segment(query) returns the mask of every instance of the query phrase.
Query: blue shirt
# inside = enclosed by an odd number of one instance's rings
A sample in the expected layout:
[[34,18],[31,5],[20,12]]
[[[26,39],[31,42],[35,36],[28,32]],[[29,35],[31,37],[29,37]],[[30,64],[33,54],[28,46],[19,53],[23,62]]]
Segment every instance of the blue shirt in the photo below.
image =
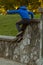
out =
[[18,10],[8,10],[7,13],[10,14],[16,14],[16,13],[20,15],[22,19],[30,19],[30,14],[32,19],[33,17],[34,19],[34,15],[33,12],[28,11],[25,6],[21,6]]

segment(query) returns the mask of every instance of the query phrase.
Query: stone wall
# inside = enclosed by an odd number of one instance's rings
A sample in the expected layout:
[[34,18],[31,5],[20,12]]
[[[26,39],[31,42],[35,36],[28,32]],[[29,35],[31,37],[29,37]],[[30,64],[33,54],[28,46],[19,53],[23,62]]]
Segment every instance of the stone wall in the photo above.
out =
[[27,65],[38,65],[38,63],[41,57],[41,46],[40,48],[41,43],[40,42],[41,37],[40,33],[41,35],[40,28],[40,23],[31,23],[31,25],[29,25],[26,29],[25,33],[23,37],[23,40],[19,43],[18,43],[14,41],[16,38],[16,37],[2,36],[0,36],[0,57],[2,57],[16,61]]

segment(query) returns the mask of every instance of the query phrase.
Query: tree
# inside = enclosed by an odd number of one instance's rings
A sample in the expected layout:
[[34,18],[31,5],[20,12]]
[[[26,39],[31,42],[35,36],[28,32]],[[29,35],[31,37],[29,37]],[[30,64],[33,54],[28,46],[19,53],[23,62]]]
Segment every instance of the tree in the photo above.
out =
[[[23,5],[28,6],[31,6],[31,10],[32,9],[38,8],[40,4],[39,0],[0,0],[0,3],[3,7],[3,4],[5,8],[8,9],[14,9],[15,6],[19,6]],[[29,4],[30,4],[31,5],[29,5]]]

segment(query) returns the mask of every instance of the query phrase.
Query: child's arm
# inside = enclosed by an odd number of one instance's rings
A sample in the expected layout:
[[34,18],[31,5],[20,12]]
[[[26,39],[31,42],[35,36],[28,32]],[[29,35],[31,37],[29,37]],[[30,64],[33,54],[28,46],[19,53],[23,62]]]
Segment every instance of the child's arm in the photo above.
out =
[[7,10],[7,14],[13,14],[18,13],[18,10]]
[[29,11],[28,14],[30,14],[32,19],[34,18],[34,13]]

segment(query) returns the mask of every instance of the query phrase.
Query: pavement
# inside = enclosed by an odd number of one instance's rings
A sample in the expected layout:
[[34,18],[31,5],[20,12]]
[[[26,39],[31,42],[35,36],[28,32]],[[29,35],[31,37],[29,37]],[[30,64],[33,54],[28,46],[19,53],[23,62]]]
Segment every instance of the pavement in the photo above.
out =
[[[27,64],[22,64],[14,61],[2,58],[0,58],[0,65],[25,65]],[[38,64],[39,65],[43,65],[43,58],[41,59],[40,60]]]
[[14,61],[2,58],[0,58],[0,65],[25,65]]

